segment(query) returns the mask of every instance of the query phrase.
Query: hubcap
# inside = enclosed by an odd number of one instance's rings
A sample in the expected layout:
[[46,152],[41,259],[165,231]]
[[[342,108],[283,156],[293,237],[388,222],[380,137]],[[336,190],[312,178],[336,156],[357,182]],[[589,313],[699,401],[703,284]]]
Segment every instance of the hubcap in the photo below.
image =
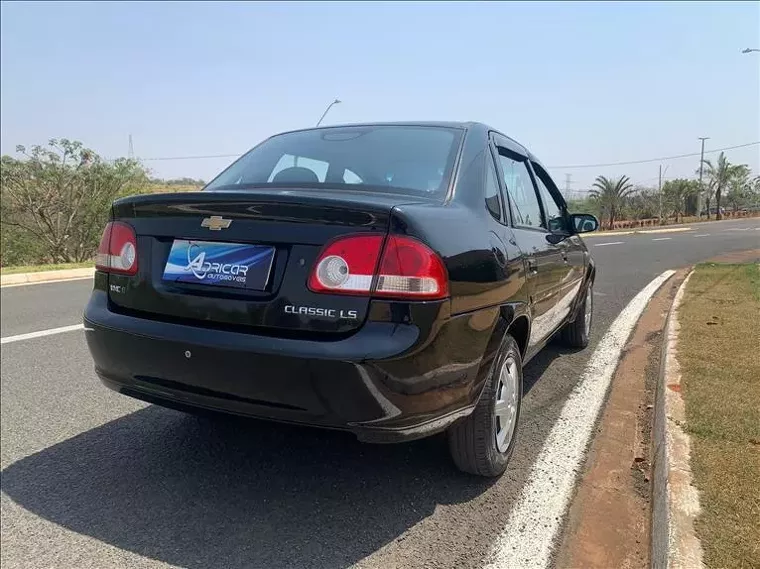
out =
[[516,425],[517,407],[518,377],[517,363],[511,355],[506,358],[499,374],[499,382],[497,387],[495,407],[496,433],[496,444],[498,451],[502,453],[506,451],[513,437]]
[[592,287],[593,286],[589,285],[586,296],[585,303],[584,326],[586,335],[590,334],[590,328],[592,319],[593,309],[593,296]]

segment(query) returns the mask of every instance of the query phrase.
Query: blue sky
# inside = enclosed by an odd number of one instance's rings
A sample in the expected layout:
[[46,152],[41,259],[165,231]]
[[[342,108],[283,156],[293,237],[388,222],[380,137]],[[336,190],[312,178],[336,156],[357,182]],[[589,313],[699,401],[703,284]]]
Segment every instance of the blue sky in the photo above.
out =
[[[744,47],[760,47],[760,2],[517,3],[58,3],[1,3],[0,126],[2,153],[13,153],[16,144],[45,143],[51,136],[78,139],[107,158],[127,154],[129,133],[133,135],[135,152],[159,177],[212,177],[232,159],[152,160],[148,158],[241,153],[274,132],[313,125],[333,97],[344,101],[332,109],[324,124],[379,120],[479,120],[493,125],[529,147],[548,165],[561,188],[569,172],[573,190],[586,189],[597,175],[629,175],[637,183],[656,186],[659,163],[599,168],[565,168],[561,166],[637,160],[699,151],[698,136],[709,136],[707,150],[760,140],[760,53],[740,54]],[[693,175],[699,158],[663,161],[667,178]],[[760,145],[728,152],[729,159],[760,170]]]

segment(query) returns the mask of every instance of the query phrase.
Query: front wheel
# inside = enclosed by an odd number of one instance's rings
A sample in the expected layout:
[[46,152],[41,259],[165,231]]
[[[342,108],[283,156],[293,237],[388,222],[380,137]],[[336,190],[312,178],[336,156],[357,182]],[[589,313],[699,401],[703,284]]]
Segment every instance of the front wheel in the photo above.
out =
[[583,348],[588,347],[593,313],[593,282],[591,281],[588,285],[583,301],[579,308],[574,321],[565,325],[560,334],[562,343],[571,348]]
[[490,477],[500,476],[505,470],[515,445],[522,397],[523,380],[522,375],[522,361],[518,346],[513,337],[507,334],[503,340],[483,392],[477,405],[471,415],[451,427],[448,431],[449,448],[453,459],[459,469],[468,473]]

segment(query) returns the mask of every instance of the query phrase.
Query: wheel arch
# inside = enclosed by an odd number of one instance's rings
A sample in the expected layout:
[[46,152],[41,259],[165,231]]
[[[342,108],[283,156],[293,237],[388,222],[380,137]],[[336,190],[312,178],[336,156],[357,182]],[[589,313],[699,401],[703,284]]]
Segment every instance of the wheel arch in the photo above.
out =
[[524,358],[527,348],[530,331],[530,311],[528,305],[524,302],[510,302],[501,306],[499,317],[488,342],[478,371],[477,384],[481,386],[478,400],[482,394],[482,389],[484,385],[505,335],[510,334],[514,337],[520,350],[520,356]]
[[568,322],[574,322],[577,317],[578,311],[581,305],[581,299],[585,298],[586,292],[589,286],[592,286],[595,281],[596,271],[595,263],[591,259],[585,273],[582,285],[574,302],[571,313],[571,317],[568,318]]
[[518,316],[517,316],[509,326],[507,331],[516,341],[520,350],[521,358],[524,358],[527,350],[529,336],[530,334],[530,321],[527,315],[523,314]]

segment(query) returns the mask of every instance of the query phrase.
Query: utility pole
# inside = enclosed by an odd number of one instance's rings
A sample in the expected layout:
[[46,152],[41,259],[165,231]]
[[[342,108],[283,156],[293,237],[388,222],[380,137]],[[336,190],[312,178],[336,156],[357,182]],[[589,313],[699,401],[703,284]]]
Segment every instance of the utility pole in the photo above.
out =
[[565,178],[566,176],[565,185],[565,196],[564,196],[566,200],[569,200],[571,184],[571,176],[573,176],[569,173],[566,173]]
[[663,221],[662,198],[662,165],[660,165],[659,168],[658,194],[659,196],[659,223],[661,226]]
[[134,158],[133,139],[131,134],[129,134],[128,155],[129,160]]
[[659,180],[658,184],[659,206],[659,221],[661,225],[663,222],[663,213],[662,190],[662,183],[663,177],[667,172],[669,165],[666,166],[664,171],[661,164],[659,167]]
[[[701,142],[701,150],[699,170],[699,193],[697,201],[697,212],[698,218],[701,218],[702,205],[703,191],[704,190],[702,182],[703,177],[703,173],[704,151],[705,141],[709,139],[709,137],[698,137]],[[709,217],[709,211],[708,213],[708,219]]]

